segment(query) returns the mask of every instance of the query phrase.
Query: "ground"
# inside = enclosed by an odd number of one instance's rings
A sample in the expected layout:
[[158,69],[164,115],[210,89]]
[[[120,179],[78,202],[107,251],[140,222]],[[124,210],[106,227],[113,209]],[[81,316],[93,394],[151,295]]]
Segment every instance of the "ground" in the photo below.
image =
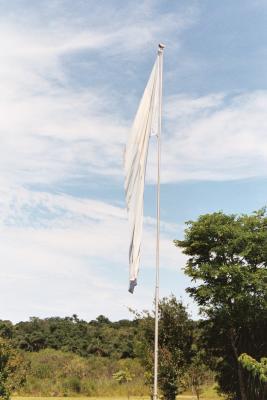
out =
[[[128,400],[127,397],[57,397],[56,400],[89,400],[87,399],[94,400]],[[13,396],[12,400],[51,400],[51,397],[17,397]],[[216,394],[212,393],[209,393],[203,397],[201,395],[201,400],[217,400],[221,399]],[[196,400],[196,397],[191,395],[182,395],[177,397],[177,400]],[[131,395],[130,399],[133,400],[149,400],[149,397],[132,397]]]

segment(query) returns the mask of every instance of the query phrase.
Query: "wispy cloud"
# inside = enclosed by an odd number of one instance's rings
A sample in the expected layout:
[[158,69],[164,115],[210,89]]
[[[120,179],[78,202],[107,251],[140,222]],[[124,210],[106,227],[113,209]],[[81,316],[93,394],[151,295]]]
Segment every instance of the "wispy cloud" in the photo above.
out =
[[[118,316],[127,314],[126,306],[136,307],[149,307],[152,301],[152,291],[146,289],[147,285],[142,284],[137,297],[127,296],[128,274],[127,255],[128,235],[125,209],[100,201],[95,201],[88,199],[78,199],[70,196],[28,191],[20,188],[9,189],[0,192],[0,227],[1,241],[0,256],[7,266],[1,270],[1,296],[9,298],[10,284],[21,299],[19,304],[15,304],[16,312],[9,310],[12,316],[16,314],[21,305],[29,312],[44,315],[49,311],[58,314],[74,312],[80,301],[89,297],[97,299],[97,304],[87,304],[78,308],[82,314],[105,313],[107,309],[106,300],[111,308],[116,304]],[[163,225],[161,246],[163,270],[176,269],[184,265],[185,259],[172,244],[172,239],[176,226],[169,224]],[[142,267],[141,276],[148,267],[151,275],[154,266],[155,222],[151,217],[146,223],[143,245]],[[30,302],[30,298],[39,299],[36,306]],[[122,299],[118,302],[118,290]],[[5,310],[1,310],[2,314],[7,312],[5,305]],[[46,298],[44,309],[42,301]],[[64,301],[60,299],[64,295]]]
[[90,85],[77,85],[79,79],[72,80],[72,74],[75,69],[73,61],[80,57],[82,64],[84,55],[91,60],[86,61],[88,68],[87,74],[93,76],[98,73],[97,58],[104,50],[107,63],[110,56],[120,55],[120,63],[135,56],[138,51],[147,49],[159,36],[168,37],[172,31],[180,32],[194,20],[193,8],[186,8],[178,14],[162,13],[160,20],[155,23],[155,15],[153,3],[145,2],[141,5],[125,5],[115,10],[111,7],[105,8],[95,5],[92,13],[86,8],[85,15],[72,13],[71,19],[66,3],[54,2],[52,7],[33,7],[25,14],[13,13],[3,16],[0,31],[0,74],[1,86],[0,105],[1,109],[0,126],[1,145],[0,154],[2,177],[19,182],[54,182],[67,176],[92,172],[117,176],[121,168],[122,143],[125,142],[126,128],[129,124],[127,118],[121,116],[116,106],[121,99],[110,87]]
[[[172,31],[179,32],[192,24],[196,17],[196,8],[188,7],[179,13],[163,13],[159,23],[155,24],[155,6],[149,1],[136,7],[129,6],[118,9],[110,19],[111,9],[105,10],[101,7],[94,7],[94,15],[85,26],[85,18],[76,16],[71,20],[65,9],[58,15],[59,10],[57,2],[44,17],[45,24],[38,26],[33,22],[36,10],[28,15],[30,23],[26,24],[25,17],[8,17],[0,28],[1,61],[0,68],[1,89],[0,102],[1,111],[0,124],[1,145],[0,154],[1,178],[16,183],[54,183],[64,179],[93,174],[117,177],[121,175],[122,151],[130,124],[128,115],[123,115],[117,106],[121,96],[105,86],[77,87],[71,79],[71,70],[66,67],[66,57],[73,59],[84,50],[91,55],[91,60],[103,51],[107,56],[122,53],[126,59],[141,49],[146,49],[160,33],[168,38]],[[168,182],[190,179],[201,179],[224,180],[266,175],[266,155],[264,151],[266,92],[259,92],[237,95],[216,93],[199,97],[180,94],[177,87],[177,94],[165,98],[165,128],[163,140],[163,181]],[[95,73],[88,64],[90,74]],[[151,162],[153,162],[153,145]]]
[[[88,199],[80,199],[70,196],[39,192],[33,192],[25,189],[8,187],[6,191],[2,190],[0,203],[1,207],[0,220],[2,228],[13,233],[15,229],[18,235],[20,231],[24,237],[32,237],[32,242],[50,246],[67,255],[80,257],[97,257],[105,262],[110,262],[110,254],[112,254],[112,262],[127,264],[128,229],[125,209],[100,201]],[[165,268],[177,268],[177,250],[172,251],[171,235],[182,229],[175,224],[163,223],[162,228],[163,233],[162,240],[163,259]],[[154,265],[153,255],[154,251],[155,222],[152,217],[145,219],[144,265],[150,267]],[[103,243],[105,248],[103,253]]]
[[[265,116],[267,105],[267,94],[264,90],[256,92],[230,96],[220,94],[191,99],[178,97],[171,98],[167,108],[167,114],[169,118],[167,122],[167,136],[163,153],[164,161],[163,173],[165,180],[170,182],[189,179],[218,180],[228,180],[260,176],[266,176],[267,155],[266,148],[266,136],[267,124]],[[186,103],[186,111],[183,110]]]

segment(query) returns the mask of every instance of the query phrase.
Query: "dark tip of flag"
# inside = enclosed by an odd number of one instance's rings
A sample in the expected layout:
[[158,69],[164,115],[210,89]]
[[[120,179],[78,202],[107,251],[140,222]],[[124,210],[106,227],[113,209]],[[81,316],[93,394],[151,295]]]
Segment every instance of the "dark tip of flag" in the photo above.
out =
[[132,294],[133,294],[135,286],[137,285],[137,281],[135,278],[134,280],[130,280],[130,284],[129,289],[128,291]]

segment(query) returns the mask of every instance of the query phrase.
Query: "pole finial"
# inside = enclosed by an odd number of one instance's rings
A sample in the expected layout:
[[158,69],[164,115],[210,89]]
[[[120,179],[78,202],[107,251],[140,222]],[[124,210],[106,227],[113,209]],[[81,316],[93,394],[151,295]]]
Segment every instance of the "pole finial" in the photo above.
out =
[[158,48],[158,55],[163,54],[163,51],[165,47],[165,45],[161,43],[159,43]]

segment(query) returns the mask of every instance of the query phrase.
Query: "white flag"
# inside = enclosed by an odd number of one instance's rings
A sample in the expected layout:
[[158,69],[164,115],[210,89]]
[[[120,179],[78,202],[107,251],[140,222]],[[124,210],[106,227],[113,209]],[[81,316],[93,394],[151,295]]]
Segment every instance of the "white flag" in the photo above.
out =
[[158,55],[142,98],[140,103],[126,147],[124,164],[125,170],[125,186],[126,200],[130,229],[129,267],[130,271],[130,285],[129,290],[132,294],[137,282],[137,278],[140,261],[140,253],[143,223],[143,204],[145,177],[149,139],[150,135],[157,135],[159,123],[160,91],[160,64]]

